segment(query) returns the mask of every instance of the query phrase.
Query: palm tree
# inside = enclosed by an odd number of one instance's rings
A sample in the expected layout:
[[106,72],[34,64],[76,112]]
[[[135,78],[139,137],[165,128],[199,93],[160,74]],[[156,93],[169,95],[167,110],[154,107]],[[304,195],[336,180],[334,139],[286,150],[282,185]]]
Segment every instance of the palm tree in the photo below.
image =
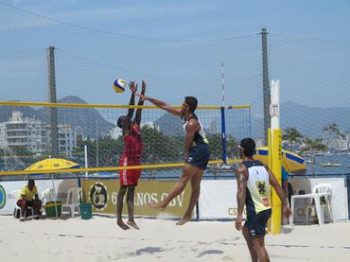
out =
[[329,125],[324,127],[323,130],[327,135],[327,148],[329,151],[329,145],[332,139],[336,137],[340,137],[344,139],[345,137],[344,133],[340,130],[337,124],[333,122]]
[[299,143],[302,137],[302,134],[294,127],[287,127],[287,128],[283,130],[283,137],[282,135],[283,140],[287,140],[290,146],[290,150],[293,151],[294,147],[294,146],[298,141]]
[[303,141],[304,143],[304,145],[300,152],[302,152],[306,151],[310,153],[311,157],[312,173],[313,174],[315,174],[315,169],[314,171],[316,153],[321,151],[325,151],[326,150],[326,146],[322,143],[322,138],[315,138],[305,137]]

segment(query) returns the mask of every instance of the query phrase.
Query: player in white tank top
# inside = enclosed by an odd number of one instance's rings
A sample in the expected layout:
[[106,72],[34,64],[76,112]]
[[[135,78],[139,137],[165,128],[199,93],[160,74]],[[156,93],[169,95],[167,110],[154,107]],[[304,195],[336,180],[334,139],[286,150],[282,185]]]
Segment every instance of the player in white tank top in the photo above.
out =
[[[246,138],[240,141],[240,156],[243,160],[235,172],[237,177],[237,200],[238,206],[237,217],[235,223],[236,230],[241,230],[246,241],[249,249],[252,261],[270,261],[265,246],[265,231],[268,220],[271,214],[271,186],[273,187],[281,200],[283,207],[283,212],[286,217],[290,216],[291,212],[288,206],[287,197],[271,171],[259,161],[254,160],[253,156],[255,153],[255,143],[253,139],[249,138]],[[247,218],[244,226],[242,225],[243,217],[243,209],[246,205],[247,213]]]

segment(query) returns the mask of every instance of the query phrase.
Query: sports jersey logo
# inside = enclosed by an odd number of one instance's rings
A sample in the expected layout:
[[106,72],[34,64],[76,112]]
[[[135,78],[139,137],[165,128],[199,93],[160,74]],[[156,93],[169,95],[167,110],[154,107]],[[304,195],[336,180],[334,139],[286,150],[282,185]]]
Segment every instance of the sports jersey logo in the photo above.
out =
[[267,196],[267,192],[266,185],[265,181],[257,181],[256,184],[258,191],[259,195],[264,206],[266,207],[270,206],[270,202],[268,197]]
[[256,184],[258,191],[259,195],[262,196],[266,196],[266,186],[265,181],[257,181]]

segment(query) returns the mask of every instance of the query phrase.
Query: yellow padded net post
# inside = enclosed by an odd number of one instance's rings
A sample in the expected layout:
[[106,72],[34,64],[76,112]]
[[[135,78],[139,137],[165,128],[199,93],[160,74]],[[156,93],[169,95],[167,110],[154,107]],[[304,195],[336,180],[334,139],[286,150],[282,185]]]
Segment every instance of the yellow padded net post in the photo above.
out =
[[[269,135],[270,139],[269,144],[269,152],[272,152],[269,155],[269,159],[271,159],[270,167],[276,178],[279,184],[281,185],[281,181],[282,179],[281,175],[282,161],[282,147],[281,143],[282,139],[282,133],[281,129],[277,128],[278,129],[273,129],[269,130]],[[279,234],[281,231],[281,202],[277,194],[273,188],[272,190],[272,214],[270,224],[269,232],[272,234]]]

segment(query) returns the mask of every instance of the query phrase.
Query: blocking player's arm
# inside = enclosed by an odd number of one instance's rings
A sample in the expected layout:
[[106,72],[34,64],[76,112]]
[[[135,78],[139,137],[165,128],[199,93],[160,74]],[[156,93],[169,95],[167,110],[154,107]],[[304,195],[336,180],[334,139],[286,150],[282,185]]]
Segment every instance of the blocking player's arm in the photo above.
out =
[[200,127],[200,126],[197,120],[193,119],[191,119],[186,126],[185,130],[186,132],[184,140],[184,158],[187,159],[189,152],[190,149],[193,143],[194,136],[195,132],[197,132]]
[[[129,85],[129,87],[131,91],[131,96],[130,98],[129,105],[135,105],[135,93],[137,89],[137,86],[134,81],[131,81]],[[127,115],[127,119],[130,121],[132,120],[132,117],[134,112],[134,108],[129,108],[128,111]]]
[[[146,84],[145,81],[142,81],[142,85],[141,96],[138,103],[138,106],[142,106],[144,104],[144,100],[141,97],[145,95],[146,88]],[[139,125],[140,125],[141,122],[142,108],[138,108],[136,111],[135,118],[135,123]]]

